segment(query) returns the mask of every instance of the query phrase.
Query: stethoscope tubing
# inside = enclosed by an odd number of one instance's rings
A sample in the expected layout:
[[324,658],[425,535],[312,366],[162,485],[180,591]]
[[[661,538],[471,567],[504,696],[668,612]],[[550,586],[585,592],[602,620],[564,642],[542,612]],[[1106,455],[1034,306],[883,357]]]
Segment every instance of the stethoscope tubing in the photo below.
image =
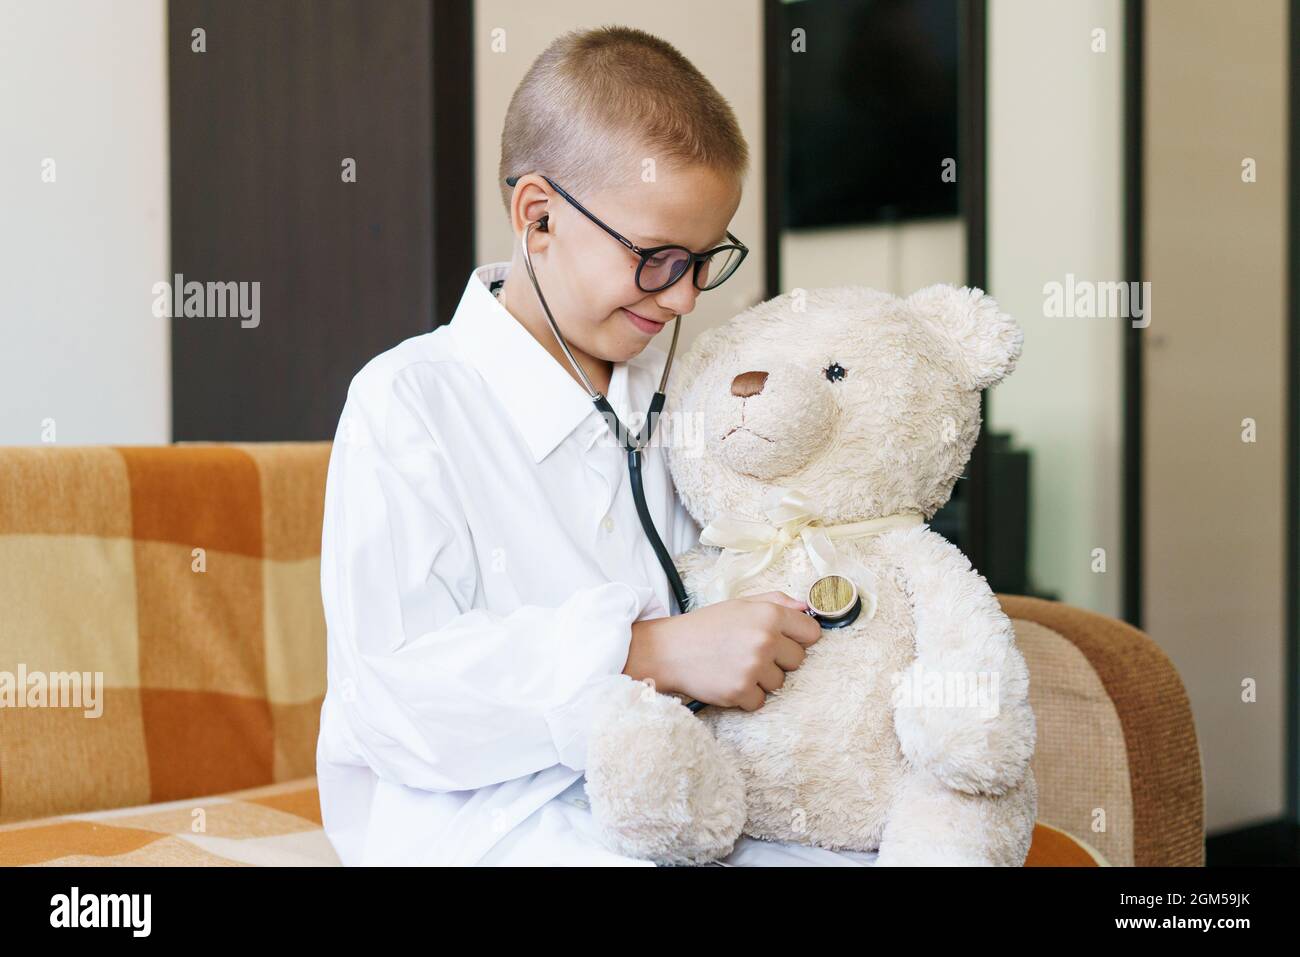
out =
[[[522,249],[526,270],[551,328],[575,373],[579,376],[591,399],[627,453],[629,478],[637,513],[645,534],[666,576],[680,613],[690,610],[689,596],[678,571],[654,524],[645,499],[642,466],[642,452],[652,436],[665,401],[666,385],[674,357],[680,329],[680,315],[675,316],[673,334],[658,389],[653,397],[641,432],[634,438],[618,417],[605,396],[593,386],[585,371],[576,360],[556,322],[541,290],[531,260],[529,241],[533,229],[546,227],[538,220],[529,223],[522,238]],[[698,712],[707,704],[694,699],[686,705],[693,712]]]

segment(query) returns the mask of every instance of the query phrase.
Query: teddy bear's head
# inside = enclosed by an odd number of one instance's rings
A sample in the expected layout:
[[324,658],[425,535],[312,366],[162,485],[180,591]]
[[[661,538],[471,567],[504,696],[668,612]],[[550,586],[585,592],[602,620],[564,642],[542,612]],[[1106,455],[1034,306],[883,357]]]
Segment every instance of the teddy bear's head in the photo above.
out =
[[914,510],[929,520],[948,499],[976,441],[980,420],[980,392],[1010,374],[1021,351],[1023,332],[982,290],[937,284],[904,298],[857,286],[795,291],[756,305],[721,326],[703,332],[672,372],[666,404],[672,423],[667,460],[684,505],[702,526],[726,511],[758,519],[766,491],[781,486],[808,494],[827,524],[854,522]]

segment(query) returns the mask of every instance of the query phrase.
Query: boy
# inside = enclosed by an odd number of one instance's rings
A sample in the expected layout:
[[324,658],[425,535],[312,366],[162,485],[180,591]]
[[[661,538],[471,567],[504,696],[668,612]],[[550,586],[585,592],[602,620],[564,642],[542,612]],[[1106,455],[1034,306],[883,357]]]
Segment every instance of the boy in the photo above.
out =
[[[666,356],[649,342],[671,320],[691,312],[715,262],[647,283],[648,272],[663,266],[625,247],[613,232],[642,247],[674,243],[703,252],[725,243],[748,161],[746,144],[726,100],[672,46],[642,31],[614,27],[563,35],[538,57],[512,97],[502,137],[501,183],[516,242],[513,260],[475,269],[451,324],[402,343],[368,363],[351,383],[329,464],[322,550],[322,592],[329,636],[328,681],[316,758],[324,827],[343,864],[648,864],[607,851],[596,838],[582,788],[591,709],[613,683],[652,678],[657,688],[721,707],[758,708],[821,633],[801,602],[779,592],[742,598],[672,617],[669,586],[637,519],[623,454],[557,342],[528,278],[519,244],[529,224],[546,217],[548,228],[529,232],[529,254],[548,304],[580,367],[626,424],[648,407]],[[676,497],[660,447],[644,452],[645,493],[651,515],[672,555],[695,545],[700,531]],[[858,863],[851,856],[742,838],[728,863]]]

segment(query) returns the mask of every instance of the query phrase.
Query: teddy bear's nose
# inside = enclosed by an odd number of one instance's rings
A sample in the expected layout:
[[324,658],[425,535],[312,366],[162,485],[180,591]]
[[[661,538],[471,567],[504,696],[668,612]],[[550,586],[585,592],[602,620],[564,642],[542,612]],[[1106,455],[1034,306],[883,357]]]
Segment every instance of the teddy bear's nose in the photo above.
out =
[[730,390],[732,395],[744,398],[762,393],[768,375],[767,371],[747,371],[734,377]]

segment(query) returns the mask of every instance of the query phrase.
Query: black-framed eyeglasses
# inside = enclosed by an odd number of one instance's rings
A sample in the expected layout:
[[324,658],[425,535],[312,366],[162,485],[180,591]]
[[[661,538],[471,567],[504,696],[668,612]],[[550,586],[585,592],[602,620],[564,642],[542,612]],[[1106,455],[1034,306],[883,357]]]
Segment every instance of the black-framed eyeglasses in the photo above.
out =
[[[543,179],[580,212],[612,236],[640,259],[636,273],[636,282],[639,289],[646,293],[660,292],[671,286],[693,266],[693,283],[698,290],[707,291],[716,288],[733,274],[747,255],[749,249],[728,230],[726,236],[730,243],[718,246],[705,252],[696,253],[681,245],[669,244],[650,247],[638,246],[607,225],[546,175]],[[521,177],[517,175],[506,178],[505,183],[513,188]]]

